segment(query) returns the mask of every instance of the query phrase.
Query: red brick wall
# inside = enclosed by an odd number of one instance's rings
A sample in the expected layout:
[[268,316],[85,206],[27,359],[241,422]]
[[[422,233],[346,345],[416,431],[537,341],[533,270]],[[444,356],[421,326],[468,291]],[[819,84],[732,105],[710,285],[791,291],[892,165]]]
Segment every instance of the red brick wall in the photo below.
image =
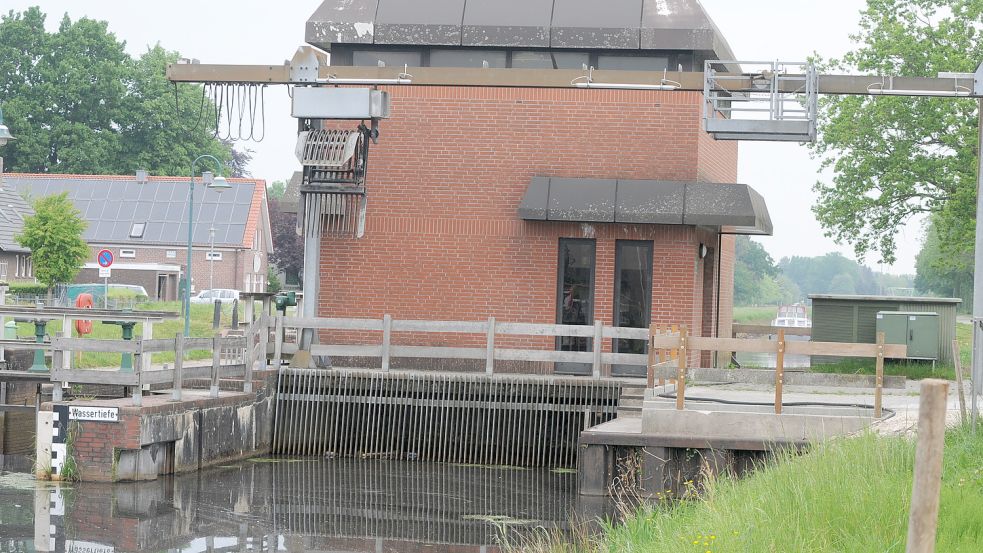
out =
[[383,122],[380,143],[370,151],[366,235],[360,240],[325,239],[322,245],[320,315],[338,317],[380,317],[387,312],[397,319],[481,320],[493,315],[501,321],[555,323],[558,238],[596,238],[595,318],[610,324],[613,314],[615,239],[654,240],[652,323],[683,323],[700,330],[705,315],[702,265],[697,258],[698,243],[717,244],[715,232],[683,226],[529,222],[518,219],[517,209],[532,176],[733,181],[736,171],[736,144],[712,142],[701,129],[701,94],[693,92],[411,86],[392,88],[393,117]]
[[84,422],[72,421],[69,432],[74,434],[73,454],[83,478],[87,481],[110,481],[113,477],[114,449],[140,449],[140,414],[126,413],[121,409],[119,422],[115,423],[86,421]]

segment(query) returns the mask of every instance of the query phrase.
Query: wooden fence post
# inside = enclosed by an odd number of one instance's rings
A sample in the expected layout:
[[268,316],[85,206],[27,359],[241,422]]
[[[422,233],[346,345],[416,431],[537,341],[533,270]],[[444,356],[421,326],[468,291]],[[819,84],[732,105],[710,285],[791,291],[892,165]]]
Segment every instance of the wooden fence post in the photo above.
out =
[[919,414],[917,443],[906,553],[931,553],[935,551],[935,546],[940,494],[948,384],[945,380],[927,379],[922,381]]
[[784,370],[785,334],[785,330],[779,330],[777,337],[778,338],[776,359],[775,380],[775,414],[782,414],[782,400],[783,392]]
[[494,374],[495,346],[495,340],[496,324],[495,317],[489,317],[488,321],[488,325],[486,345],[486,374],[490,376]]
[[173,380],[172,401],[181,401],[182,397],[183,377],[184,347],[184,338],[183,333],[177,333],[175,340],[174,382]]
[[282,365],[282,354],[284,334],[284,319],[285,315],[277,315],[275,323],[274,350],[274,366],[278,371]]
[[383,321],[382,363],[382,370],[386,371],[390,371],[391,367],[391,344],[392,322],[392,316],[388,314],[384,314]]
[[593,353],[592,376],[595,379],[599,379],[601,375],[601,365],[603,341],[603,322],[600,320],[596,320],[594,326]]
[[647,384],[646,385],[647,389],[653,389],[655,381],[655,370],[656,360],[655,349],[653,346],[653,339],[656,333],[656,325],[652,324],[649,328],[648,351]]
[[885,332],[878,332],[876,337],[877,349],[877,354],[875,368],[875,388],[874,411],[874,417],[879,419],[882,415],[882,398],[884,374],[884,356]]
[[676,410],[683,410],[685,402],[686,372],[687,344],[687,329],[686,325],[681,325],[679,332],[679,342],[677,366],[676,399]]
[[[64,351],[57,346],[59,340],[64,334],[63,332],[55,333],[55,338],[52,342],[52,372],[59,371],[64,369],[64,363],[66,356]],[[52,382],[52,402],[61,402],[63,398],[62,382],[57,381]]]
[[[666,361],[666,350],[663,348],[658,351],[657,360],[660,364]],[[668,334],[668,327],[663,327],[657,327],[657,334]],[[665,378],[660,370],[660,373],[658,383],[659,386],[665,386]]]
[[958,340],[952,340],[951,345],[956,382],[958,399],[962,424],[967,423],[967,415],[962,368]]
[[214,398],[219,396],[219,373],[221,361],[222,339],[220,335],[216,334],[213,338],[213,354],[211,372],[210,397]]
[[[244,360],[245,366],[243,382],[243,393],[251,393],[253,386],[253,369],[256,359],[255,351],[256,331],[256,325],[248,318],[247,331],[244,335],[245,343]],[[246,304],[252,304],[251,298]],[[251,312],[252,310],[248,308],[246,309]]]
[[133,367],[137,381],[136,385],[131,388],[132,401],[134,406],[142,406],[143,382],[143,362],[142,341],[138,341],[137,344],[136,350],[133,355]]

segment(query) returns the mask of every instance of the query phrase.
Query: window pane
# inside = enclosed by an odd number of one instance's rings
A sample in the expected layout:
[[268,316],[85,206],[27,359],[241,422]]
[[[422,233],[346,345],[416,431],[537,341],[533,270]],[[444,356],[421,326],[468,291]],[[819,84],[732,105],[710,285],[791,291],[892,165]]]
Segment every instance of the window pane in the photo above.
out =
[[589,63],[589,54],[580,52],[552,52],[530,51],[514,51],[512,54],[512,68],[577,69],[583,69],[585,65]]
[[488,67],[497,68],[504,68],[506,65],[506,54],[504,51],[484,50],[461,50],[433,49],[430,55],[430,66],[435,67],[483,67],[483,62],[487,62]]
[[[558,308],[558,324],[588,325],[593,323],[595,244],[592,240],[561,239],[558,272],[559,287]],[[583,337],[558,337],[558,349],[562,351],[591,351],[591,338]]]
[[598,55],[598,69],[615,70],[648,71],[662,71],[666,69],[668,65],[668,58],[664,56],[635,56],[613,55]]
[[420,52],[410,51],[381,51],[355,51],[353,54],[353,66],[379,66],[380,62],[387,67],[394,67],[401,68],[405,65],[412,67],[418,67],[422,65],[422,56]]
[[[652,277],[652,242],[618,241],[616,247],[615,314],[615,326],[623,327],[644,328],[650,324]],[[617,339],[615,345],[615,352],[643,354],[647,352],[645,340]]]

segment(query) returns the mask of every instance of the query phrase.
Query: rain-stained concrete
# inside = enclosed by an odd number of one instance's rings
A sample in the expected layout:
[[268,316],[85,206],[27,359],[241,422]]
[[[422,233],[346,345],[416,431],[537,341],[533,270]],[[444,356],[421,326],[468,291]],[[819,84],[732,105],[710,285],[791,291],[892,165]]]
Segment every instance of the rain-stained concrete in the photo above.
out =
[[198,552],[213,551],[289,551],[384,552],[425,551],[437,553],[496,552],[503,536],[544,529],[567,531],[575,521],[594,520],[604,515],[607,503],[577,496],[576,475],[569,471],[525,470],[506,467],[347,459],[256,459],[144,483],[58,485],[36,481],[27,474],[0,473],[0,552],[45,551],[131,552],[136,551]]

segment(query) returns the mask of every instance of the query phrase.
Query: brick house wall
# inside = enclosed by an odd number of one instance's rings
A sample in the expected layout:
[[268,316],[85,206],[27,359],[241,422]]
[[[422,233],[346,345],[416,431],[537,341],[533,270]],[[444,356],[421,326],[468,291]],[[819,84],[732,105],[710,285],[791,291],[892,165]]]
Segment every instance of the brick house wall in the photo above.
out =
[[[718,253],[723,285],[720,301],[721,335],[729,331],[732,306],[733,238],[724,236],[719,244],[716,231],[689,226],[557,223],[519,220],[516,211],[532,176],[734,182],[738,149],[735,142],[715,142],[701,130],[701,93],[656,91],[404,86],[391,88],[392,118],[384,121],[379,145],[372,148],[368,173],[368,207],[365,238],[357,240],[323,239],[321,255],[320,316],[381,318],[387,312],[397,319],[480,320],[493,316],[504,322],[556,323],[558,243],[559,238],[592,238],[596,240],[595,297],[594,318],[611,324],[613,317],[615,250],[616,240],[651,240],[654,245],[653,266],[652,323],[685,324],[704,333],[716,307],[716,276],[704,282],[704,261],[698,260],[698,246],[702,242]],[[465,337],[431,336],[433,344],[482,342],[484,337]],[[549,347],[550,338],[502,339],[502,345],[529,341]]]
[[[259,241],[251,249],[222,247],[215,246],[214,252],[223,254],[221,260],[209,261],[208,255],[210,247],[195,245],[192,257],[193,292],[210,288],[210,271],[215,271],[212,275],[213,288],[228,288],[248,291],[247,285],[265,285],[268,263],[267,254]],[[104,248],[114,251],[115,259],[110,283],[141,285],[145,288],[152,299],[156,297],[158,283],[157,274],[173,274],[173,281],[164,300],[178,299],[177,272],[165,270],[130,270],[121,268],[133,264],[176,266],[183,270],[187,263],[187,247],[135,245],[89,245],[92,252],[89,263],[94,263],[98,252]],[[96,268],[84,268],[74,280],[79,283],[102,282]],[[134,250],[134,257],[121,257],[120,250]],[[260,258],[259,271],[253,271],[256,255]]]
[[[33,268],[30,261],[29,253],[6,252],[0,251],[0,282],[15,283],[34,283]],[[21,270],[20,275],[18,272],[18,263],[20,263]],[[27,262],[26,273],[24,267],[25,257]]]

